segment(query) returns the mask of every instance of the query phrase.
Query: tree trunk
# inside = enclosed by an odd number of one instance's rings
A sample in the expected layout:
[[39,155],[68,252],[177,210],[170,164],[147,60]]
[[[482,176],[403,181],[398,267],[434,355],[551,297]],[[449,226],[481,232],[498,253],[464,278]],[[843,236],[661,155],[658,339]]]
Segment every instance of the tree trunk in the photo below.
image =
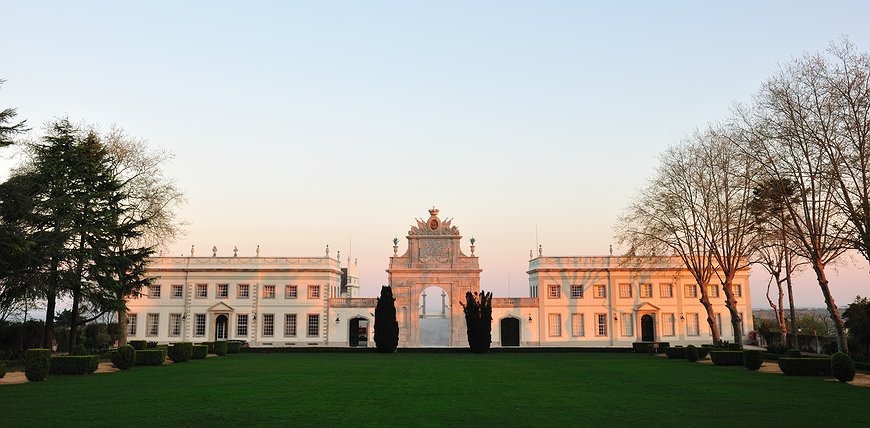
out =
[[119,348],[127,344],[127,334],[128,330],[127,325],[129,321],[126,308],[125,309],[119,310],[117,314],[119,327],[120,333],[119,331],[118,346]]
[[714,347],[715,346],[721,346],[721,334],[716,323],[715,314],[707,292],[707,288],[709,284],[703,284],[698,283],[698,285],[701,290],[701,297],[699,300],[704,307],[707,313],[707,320],[710,327]]
[[816,273],[818,282],[823,293],[828,310],[834,323],[838,339],[838,351],[848,353],[848,338],[842,318],[830,292],[827,278],[824,270],[825,266],[819,259],[812,260],[813,268]]
[[722,284],[724,293],[726,297],[725,302],[731,316],[731,321],[733,333],[734,343],[742,345],[743,341],[742,332],[742,319],[737,309],[737,301],[733,293],[732,284],[734,273],[729,273],[725,275],[725,280]]
[[797,329],[793,290],[791,274],[792,270],[791,263],[791,258],[788,254],[785,261],[786,265],[786,279],[789,303],[790,323],[792,338],[789,347],[792,349],[798,349]]
[[79,256],[77,261],[75,282],[72,288],[72,295],[73,299],[70,311],[71,316],[69,338],[69,352],[72,354],[76,350],[78,335],[79,313],[79,307],[81,303],[81,281],[84,264],[84,258],[83,254],[85,243],[85,238],[83,234],[80,236],[79,249]]
[[53,350],[52,346],[54,341],[54,320],[56,305],[56,294],[58,278],[58,269],[59,261],[57,256],[52,256],[51,271],[49,281],[46,290],[46,315],[44,327],[43,342],[43,348]]
[[768,287],[768,294],[766,294],[769,304],[774,311],[775,317],[780,330],[781,342],[784,346],[787,342],[787,325],[784,308],[784,294],[782,285],[783,279],[781,279],[781,271],[774,271],[770,273],[777,285],[778,293],[778,303],[776,304],[769,298],[769,284]]

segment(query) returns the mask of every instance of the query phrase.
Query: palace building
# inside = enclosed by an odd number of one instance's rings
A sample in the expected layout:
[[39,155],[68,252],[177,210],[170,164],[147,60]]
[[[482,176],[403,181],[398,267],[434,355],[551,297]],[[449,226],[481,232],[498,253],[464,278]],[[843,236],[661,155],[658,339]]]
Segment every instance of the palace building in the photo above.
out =
[[[211,257],[163,257],[154,257],[148,270],[155,282],[129,301],[128,338],[168,343],[181,341],[246,340],[251,346],[276,347],[299,346],[362,347],[373,346],[374,297],[359,297],[359,276],[357,264],[349,259],[343,267],[338,257],[330,257],[328,247],[323,257],[217,257],[215,248]],[[529,297],[493,298],[492,346],[563,346],[627,347],[637,341],[663,341],[679,344],[711,343],[711,335],[697,285],[678,257],[543,257],[539,248],[538,255],[529,260]],[[395,299],[400,332],[399,347],[437,346],[466,347],[467,343],[464,314],[461,305],[467,291],[480,292],[480,271],[473,238],[467,255],[462,251],[460,231],[433,208],[427,221],[420,220],[408,231],[406,249],[400,256],[398,240],[394,240],[393,252],[386,269]],[[749,269],[739,271],[734,285],[745,333],[751,326],[751,305],[749,291]],[[718,327],[724,340],[733,337],[730,316],[718,287],[712,284],[708,291],[714,305]]]

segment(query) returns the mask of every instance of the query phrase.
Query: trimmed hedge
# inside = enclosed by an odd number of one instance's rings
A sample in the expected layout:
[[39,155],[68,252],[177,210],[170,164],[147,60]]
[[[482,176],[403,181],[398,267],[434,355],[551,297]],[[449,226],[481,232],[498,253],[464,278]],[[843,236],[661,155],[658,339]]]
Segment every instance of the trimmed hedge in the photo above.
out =
[[49,365],[51,350],[39,348],[26,350],[25,357],[25,374],[27,379],[32,382],[44,380],[47,376],[49,369]]
[[6,363],[0,363],[0,379],[1,379],[6,376],[5,375],[7,368],[7,367]]
[[226,355],[228,349],[227,342],[228,341],[218,341],[213,343],[214,352],[216,355],[221,356]]
[[729,351],[741,351],[743,348],[741,344],[737,343],[729,343],[726,345],[726,349]]
[[831,370],[835,377],[841,382],[848,382],[853,380],[856,372],[854,363],[849,355],[841,352],[836,352],[831,359]]
[[132,340],[128,342],[134,349],[135,350],[145,350],[147,346],[147,341],[143,340]]
[[139,366],[142,365],[161,365],[164,363],[166,356],[166,352],[161,349],[149,349],[145,350],[135,350],[135,365]]
[[227,344],[227,353],[239,353],[241,348],[241,342],[235,341],[228,341]]
[[794,376],[806,376],[831,375],[831,358],[801,358],[781,357],[778,361],[780,369],[784,374]]
[[679,346],[674,347],[668,347],[663,350],[666,355],[668,359],[686,359],[686,348]]
[[192,348],[192,358],[195,359],[205,359],[208,353],[208,346],[206,345],[193,345]]
[[763,354],[761,350],[743,350],[743,359],[744,365],[747,369],[752,370],[758,370],[762,366],[763,362]]
[[657,347],[661,353],[664,348],[666,348],[669,346],[669,342],[632,342],[632,350],[637,353],[648,353],[650,348]]
[[216,342],[202,342],[201,345],[203,345],[207,346],[207,353],[210,354],[214,354],[214,343]]
[[93,373],[97,370],[99,363],[99,356],[95,355],[86,355],[82,356],[54,356],[50,357],[49,374],[89,374]]
[[686,358],[689,362],[694,362],[698,361],[699,357],[698,349],[693,345],[689,345],[685,348],[685,352]]
[[710,355],[714,365],[721,366],[740,366],[744,364],[743,359],[743,351],[711,351]]
[[703,347],[696,348],[698,353],[698,359],[701,360],[705,359],[708,355],[710,351],[710,348],[705,347],[701,346]]
[[130,369],[134,366],[135,362],[135,349],[130,345],[126,345],[119,348],[119,349],[112,353],[111,360],[114,366],[119,369],[124,370]]
[[188,361],[192,358],[193,348],[193,344],[190,342],[180,342],[175,344],[168,349],[168,355],[171,360],[176,363]]
[[786,353],[787,357],[792,358],[800,358],[802,355],[801,350],[797,349],[788,349]]

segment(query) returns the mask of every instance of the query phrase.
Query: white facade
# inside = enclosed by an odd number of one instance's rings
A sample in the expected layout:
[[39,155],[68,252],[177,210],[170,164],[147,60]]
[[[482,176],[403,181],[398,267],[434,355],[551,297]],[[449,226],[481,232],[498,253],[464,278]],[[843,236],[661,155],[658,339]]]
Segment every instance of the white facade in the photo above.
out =
[[[251,346],[374,346],[373,333],[375,298],[359,298],[359,277],[356,261],[343,267],[338,259],[329,257],[328,249],[324,257],[159,257],[152,260],[148,274],[157,278],[153,285],[128,302],[130,317],[127,338],[165,343],[184,341],[201,342],[228,339],[246,340]],[[638,341],[664,341],[673,344],[710,344],[711,332],[696,283],[677,258],[615,257],[544,257],[540,254],[529,261],[529,298],[493,298],[492,346],[570,346],[627,347]],[[435,286],[443,291],[445,305],[440,309],[447,321],[447,346],[467,346],[461,303],[466,291],[479,292],[480,267],[472,244],[470,256],[461,252],[459,230],[448,221],[441,221],[434,207],[428,220],[409,230],[407,250],[400,257],[397,242],[387,270],[396,301],[401,347],[421,346],[421,296],[425,289]],[[749,297],[749,269],[739,272],[734,282],[745,335],[751,328],[751,303]],[[733,336],[730,317],[720,286],[711,285],[710,294],[722,338],[729,341]]]

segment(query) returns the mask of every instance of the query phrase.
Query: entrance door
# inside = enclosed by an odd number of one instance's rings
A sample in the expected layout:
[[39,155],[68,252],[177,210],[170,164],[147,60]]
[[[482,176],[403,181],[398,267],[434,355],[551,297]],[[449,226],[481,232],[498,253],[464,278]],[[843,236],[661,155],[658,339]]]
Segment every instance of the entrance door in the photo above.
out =
[[363,318],[352,318],[349,323],[349,347],[367,347],[368,335],[368,320]]
[[645,342],[650,342],[655,341],[655,337],[654,318],[649,314],[644,314],[641,319],[641,324],[642,336],[641,340]]
[[227,340],[228,336],[228,319],[226,315],[220,314],[216,319],[215,340]]
[[520,344],[519,319],[515,318],[503,318],[500,322],[501,346],[519,346]]

